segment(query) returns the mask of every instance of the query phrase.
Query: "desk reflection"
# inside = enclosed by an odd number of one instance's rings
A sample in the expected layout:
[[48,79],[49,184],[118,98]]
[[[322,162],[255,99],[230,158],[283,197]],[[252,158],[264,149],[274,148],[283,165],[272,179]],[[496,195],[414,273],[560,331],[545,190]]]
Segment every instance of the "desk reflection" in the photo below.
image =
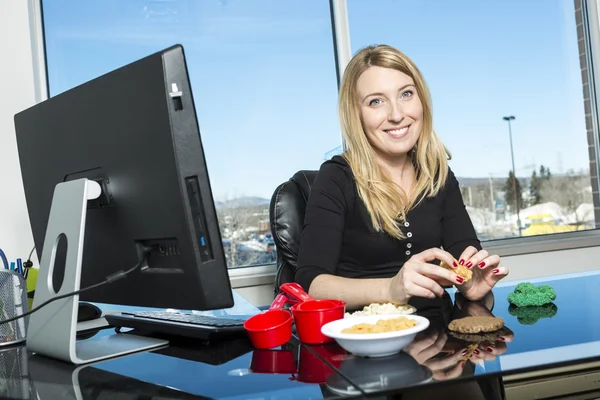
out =
[[[469,302],[459,298],[458,304],[452,302],[450,298],[444,298],[430,303],[422,302],[416,313],[429,319],[430,325],[426,330],[418,334],[413,342],[398,354],[386,357],[370,358],[358,357],[348,354],[336,357],[340,365],[334,365],[341,374],[330,375],[326,382],[327,390],[342,396],[371,395],[377,393],[393,394],[401,392],[411,398],[445,398],[450,394],[467,399],[485,399],[500,398],[499,382],[496,378],[465,382],[472,379],[475,372],[475,365],[492,360],[507,351],[507,344],[513,340],[515,334],[506,326],[501,331],[479,337],[475,335],[455,336],[447,328],[450,321],[467,316],[493,316],[490,304],[493,304],[493,297],[486,302]],[[438,387],[434,381],[457,381],[448,386]],[[315,349],[320,346],[310,346]],[[332,365],[331,360],[326,360]]]
[[326,382],[327,388],[333,393],[352,396],[361,394],[358,388],[365,393],[383,392],[394,391],[425,383],[433,379],[431,370],[417,363],[415,359],[406,353],[401,352],[395,355],[384,357],[371,358],[355,357],[351,356],[342,361],[338,370],[354,383],[354,386],[337,374],[330,375]]
[[158,398],[168,400],[182,400],[201,399],[202,397],[185,393],[165,387],[149,383],[97,368],[92,365],[74,365],[44,357],[33,355],[28,359],[29,379],[31,386],[31,396],[26,399],[49,400],[69,400],[98,399],[116,398],[133,395],[137,398]]

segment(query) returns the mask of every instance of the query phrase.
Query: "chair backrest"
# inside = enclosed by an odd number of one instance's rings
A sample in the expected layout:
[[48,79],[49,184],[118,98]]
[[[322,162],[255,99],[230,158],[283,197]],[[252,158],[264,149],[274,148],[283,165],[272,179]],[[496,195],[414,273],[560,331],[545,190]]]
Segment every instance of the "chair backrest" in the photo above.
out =
[[271,230],[276,248],[277,270],[274,286],[275,293],[279,293],[279,286],[284,283],[293,281],[297,264],[297,260],[306,207],[311,188],[318,171],[301,170],[296,173],[287,181],[277,187],[272,197],[269,210]]

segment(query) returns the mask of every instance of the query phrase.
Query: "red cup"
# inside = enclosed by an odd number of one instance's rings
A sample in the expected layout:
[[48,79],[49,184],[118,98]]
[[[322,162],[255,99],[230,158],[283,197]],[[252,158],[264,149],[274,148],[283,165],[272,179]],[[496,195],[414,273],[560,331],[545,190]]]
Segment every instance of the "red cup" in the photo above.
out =
[[293,319],[289,312],[281,309],[287,301],[287,297],[283,294],[279,294],[275,299],[268,310],[260,314],[254,315],[244,322],[244,327],[247,332],[252,343],[256,348],[263,349],[268,349],[282,345],[291,339]]
[[254,373],[283,374],[297,374],[297,369],[296,362],[294,353],[289,350],[271,350],[259,349],[253,351],[251,362],[250,371]]
[[321,344],[334,342],[334,339],[326,336],[321,333],[321,327],[327,323],[336,320],[344,318],[346,302],[339,300],[316,300],[311,297],[296,283],[285,283],[280,286],[281,290],[287,294],[297,298],[303,302],[292,305],[291,310],[294,318],[299,339],[302,343],[311,344]]

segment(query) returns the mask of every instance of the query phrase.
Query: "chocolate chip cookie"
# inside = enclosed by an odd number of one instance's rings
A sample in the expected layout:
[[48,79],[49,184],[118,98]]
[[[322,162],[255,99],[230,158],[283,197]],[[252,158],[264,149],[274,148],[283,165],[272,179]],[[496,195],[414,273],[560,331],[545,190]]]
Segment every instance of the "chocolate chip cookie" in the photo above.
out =
[[449,334],[456,339],[461,340],[467,342],[476,342],[474,343],[488,342],[492,343],[498,341],[499,336],[505,336],[510,333],[508,329],[503,327],[498,330],[493,332],[488,332],[476,334],[462,333],[450,331]]
[[467,334],[474,334],[497,331],[504,326],[504,322],[502,318],[494,317],[471,316],[458,319],[451,321],[447,328],[451,331]]

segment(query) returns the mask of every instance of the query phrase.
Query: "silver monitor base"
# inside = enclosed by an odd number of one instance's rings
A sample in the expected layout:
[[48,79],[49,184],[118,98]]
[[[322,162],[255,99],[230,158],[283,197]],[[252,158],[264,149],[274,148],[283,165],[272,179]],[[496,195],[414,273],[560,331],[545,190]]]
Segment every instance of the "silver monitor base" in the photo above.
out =
[[[33,304],[34,308],[53,297],[80,290],[81,267],[88,200],[99,198],[101,191],[99,183],[86,179],[81,179],[58,184],[54,192],[44,244]],[[51,303],[30,315],[26,344],[28,349],[38,354],[76,364],[85,364],[140,351],[146,351],[167,345],[169,341],[126,334],[116,334],[80,341],[76,340],[79,295],[74,295]],[[66,240],[67,250],[63,283],[58,291],[54,291],[52,282],[57,247],[60,240]]]
[[146,351],[167,345],[168,341],[122,333],[120,334],[113,334],[96,338],[93,338],[76,342],[76,355],[79,362],[72,362],[75,364],[80,364],[97,361],[141,351]]

